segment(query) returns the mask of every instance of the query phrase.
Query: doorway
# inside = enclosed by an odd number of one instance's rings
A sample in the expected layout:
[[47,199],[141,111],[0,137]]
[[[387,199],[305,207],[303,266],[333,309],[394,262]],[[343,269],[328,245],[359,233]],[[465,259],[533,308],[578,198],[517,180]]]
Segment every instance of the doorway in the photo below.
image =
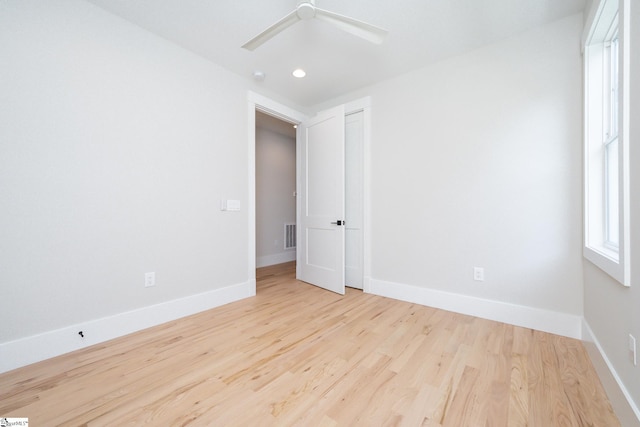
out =
[[[361,163],[356,169],[350,168],[352,172],[356,170],[362,181],[356,186],[361,207],[361,219],[358,223],[352,219],[351,225],[357,226],[355,232],[350,232],[358,242],[359,255],[349,257],[352,261],[347,263],[347,269],[352,271],[351,276],[359,279],[350,281],[347,286],[362,289],[367,292],[370,279],[370,259],[369,230],[370,224],[369,201],[369,182],[367,178],[369,169],[369,148],[371,119],[370,98],[364,98],[344,105],[347,117],[359,112],[357,129],[355,133],[360,135],[359,147],[351,152],[351,157],[356,156]],[[248,197],[247,205],[248,209],[248,271],[249,283],[253,296],[256,291],[256,226],[256,112],[264,113],[290,124],[298,124],[304,122],[308,119],[306,114],[278,103],[259,94],[249,92],[248,103]],[[296,190],[300,188],[299,145],[296,150],[297,154]],[[354,277],[353,268],[354,264],[359,264],[358,272]],[[350,131],[348,124],[345,130],[348,136]],[[300,208],[297,204],[297,213]],[[354,133],[352,125],[351,133]]]
[[296,125],[257,110],[256,114],[256,244],[256,268],[280,264],[296,260]]

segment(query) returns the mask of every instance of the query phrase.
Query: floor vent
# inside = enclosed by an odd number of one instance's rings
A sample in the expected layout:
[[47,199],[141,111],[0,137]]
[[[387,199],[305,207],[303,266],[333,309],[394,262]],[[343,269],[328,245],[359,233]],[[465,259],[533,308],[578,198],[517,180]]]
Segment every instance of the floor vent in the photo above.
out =
[[284,249],[291,249],[296,248],[296,223],[290,223],[288,224],[284,224]]

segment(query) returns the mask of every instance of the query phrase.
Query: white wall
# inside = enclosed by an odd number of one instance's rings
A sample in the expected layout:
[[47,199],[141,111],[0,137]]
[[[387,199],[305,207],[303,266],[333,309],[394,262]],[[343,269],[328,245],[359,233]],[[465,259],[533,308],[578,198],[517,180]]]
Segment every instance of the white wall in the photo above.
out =
[[625,288],[586,260],[584,264],[585,292],[585,319],[620,380],[635,403],[636,415],[640,418],[640,365],[635,366],[630,362],[628,347],[628,334],[633,334],[640,346],[640,167],[640,109],[640,45],[640,3],[633,0],[630,2],[631,12],[631,45],[630,94],[631,98],[630,123],[630,199],[631,215],[630,219],[631,239],[631,287]]
[[[371,94],[373,107],[371,192],[372,196],[372,280],[388,288],[443,291],[472,297],[471,301],[487,300],[568,314],[576,326],[583,311],[581,239],[581,171],[582,103],[580,38],[583,20],[580,14],[512,38],[404,75],[343,97],[335,103]],[[485,267],[486,280],[481,283],[473,281],[473,266]]]
[[276,264],[283,262],[295,260],[296,253],[294,249],[284,250],[283,236],[285,223],[296,223],[296,200],[293,195],[296,188],[296,139],[259,127],[256,130],[256,263],[258,267]]
[[[220,212],[219,199],[239,199],[247,207],[247,82],[213,64],[82,1],[64,0],[0,2],[0,207],[0,298],[3,308],[0,344],[109,316],[247,282],[247,212]],[[157,287],[143,288],[144,272],[155,271]]]

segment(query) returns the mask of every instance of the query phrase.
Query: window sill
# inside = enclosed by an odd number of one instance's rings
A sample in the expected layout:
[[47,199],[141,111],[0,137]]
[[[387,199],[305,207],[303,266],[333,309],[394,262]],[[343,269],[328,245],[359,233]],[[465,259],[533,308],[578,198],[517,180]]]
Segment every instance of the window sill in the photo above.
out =
[[625,287],[629,287],[628,275],[626,275],[624,265],[619,260],[620,255],[616,252],[604,247],[597,248],[588,247],[584,247],[583,252],[584,257]]

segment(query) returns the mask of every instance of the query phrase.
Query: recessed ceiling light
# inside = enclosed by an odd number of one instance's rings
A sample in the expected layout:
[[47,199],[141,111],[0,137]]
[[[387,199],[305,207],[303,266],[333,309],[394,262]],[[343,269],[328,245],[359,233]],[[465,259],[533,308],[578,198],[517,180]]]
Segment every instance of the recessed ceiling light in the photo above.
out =
[[302,69],[295,69],[292,74],[296,77],[298,78],[302,78],[306,76],[306,72]]
[[253,72],[253,78],[257,81],[264,81],[265,77],[265,73],[259,70],[257,70]]

